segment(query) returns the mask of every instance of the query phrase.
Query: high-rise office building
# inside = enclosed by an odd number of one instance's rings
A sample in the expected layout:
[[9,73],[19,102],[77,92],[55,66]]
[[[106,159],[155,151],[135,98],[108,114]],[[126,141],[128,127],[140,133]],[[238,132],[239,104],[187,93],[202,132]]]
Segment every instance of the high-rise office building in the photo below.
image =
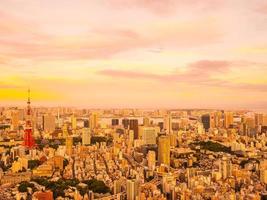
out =
[[123,119],[122,120],[122,124],[125,129],[128,129],[129,125],[129,119],[125,118]]
[[154,170],[155,168],[156,159],[156,155],[155,151],[148,151],[147,157],[148,165],[149,170]]
[[215,128],[216,127],[215,118],[216,120],[215,113],[211,113],[209,114],[210,116],[210,128]]
[[138,139],[138,119],[130,119],[129,124],[129,129],[134,131],[134,139]]
[[119,125],[119,119],[112,119],[111,122],[112,126],[116,126]]
[[62,128],[62,134],[63,138],[65,138],[69,135],[68,131],[68,127],[67,124],[64,124]]
[[163,164],[169,166],[170,164],[170,140],[169,136],[160,136],[158,139],[158,160],[159,164]]
[[255,125],[255,119],[251,117],[247,117],[246,119],[245,117],[245,123],[247,124],[248,128],[255,128],[256,123]]
[[170,139],[170,146],[175,147],[177,146],[177,135],[173,133],[169,135]]
[[208,131],[210,127],[210,115],[208,114],[203,115],[201,116],[201,120],[206,131]]
[[163,131],[164,126],[164,122],[158,122],[158,126],[160,127],[160,131]]
[[166,130],[166,134],[168,134],[172,133],[172,118],[170,114],[169,114],[165,116],[164,119],[164,129]]
[[263,123],[262,121],[263,124],[261,125],[266,126],[267,126],[267,116],[266,113],[263,117]]
[[232,126],[233,124],[233,113],[231,112],[225,112],[224,115],[224,128],[229,128],[231,124]]
[[128,179],[126,183],[126,190],[127,200],[136,200],[138,199],[139,191],[139,181],[135,179]]
[[223,126],[222,112],[218,111],[219,112],[215,112],[214,117],[214,121],[216,129],[217,128],[222,128]]
[[143,120],[143,126],[149,126],[150,124],[149,118],[148,117],[144,117]]
[[94,112],[92,113],[91,114],[89,118],[90,129],[94,129],[98,127],[99,120],[99,116],[98,113]]
[[138,129],[140,130],[139,133],[142,134],[142,139],[144,143],[144,144],[148,145],[149,144],[156,144],[156,138],[159,131],[160,130],[158,130],[154,127],[143,127],[143,126]]
[[11,115],[12,119],[12,129],[14,130],[18,130],[19,124],[19,112],[17,111],[13,111]]
[[51,114],[46,114],[48,115],[44,115],[43,118],[43,130],[47,132],[52,132],[54,131],[56,126],[55,121],[55,116],[54,116]]
[[120,193],[122,190],[123,181],[120,179],[118,180],[114,180],[114,188],[113,193],[116,194]]
[[73,137],[68,136],[67,138],[66,136],[66,154],[68,155],[72,155],[73,141]]
[[82,144],[85,145],[90,145],[91,143],[91,136],[90,129],[88,127],[84,127],[82,131]]
[[255,125],[258,126],[263,125],[263,114],[257,113],[255,115]]
[[84,120],[84,126],[85,128],[89,128],[90,127],[89,122],[89,120]]
[[232,175],[232,164],[230,158],[224,157],[223,157],[220,163],[219,169],[221,173],[223,179],[225,179]]
[[128,132],[128,144],[129,146],[133,146],[134,142],[134,131],[132,130],[127,130]]
[[74,113],[71,117],[72,130],[76,130],[77,128],[77,120],[75,116],[74,117]]

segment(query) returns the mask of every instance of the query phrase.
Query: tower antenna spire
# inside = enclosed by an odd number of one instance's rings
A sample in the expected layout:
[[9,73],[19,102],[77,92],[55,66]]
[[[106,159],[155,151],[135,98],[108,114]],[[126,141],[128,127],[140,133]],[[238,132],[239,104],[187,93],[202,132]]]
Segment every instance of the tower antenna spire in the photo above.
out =
[[30,104],[30,88],[28,88],[28,102],[26,103]]

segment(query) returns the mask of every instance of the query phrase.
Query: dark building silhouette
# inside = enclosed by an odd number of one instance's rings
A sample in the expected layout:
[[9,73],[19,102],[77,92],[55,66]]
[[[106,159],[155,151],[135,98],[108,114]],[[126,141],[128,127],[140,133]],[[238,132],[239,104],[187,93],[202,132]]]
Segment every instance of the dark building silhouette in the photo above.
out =
[[136,119],[130,119],[129,124],[129,129],[134,131],[134,139],[138,139],[138,120]]
[[210,127],[210,115],[208,114],[204,115],[202,115],[201,118],[201,120],[206,131],[208,131]]
[[160,131],[162,131],[164,127],[164,123],[162,122],[158,122],[158,126],[160,127]]
[[129,123],[129,119],[125,118],[123,119],[122,120],[122,124],[126,130],[127,128],[128,130]]
[[84,126],[85,128],[89,128],[89,120],[85,120],[84,122]]
[[111,122],[112,126],[116,126],[119,125],[119,119],[112,119]]

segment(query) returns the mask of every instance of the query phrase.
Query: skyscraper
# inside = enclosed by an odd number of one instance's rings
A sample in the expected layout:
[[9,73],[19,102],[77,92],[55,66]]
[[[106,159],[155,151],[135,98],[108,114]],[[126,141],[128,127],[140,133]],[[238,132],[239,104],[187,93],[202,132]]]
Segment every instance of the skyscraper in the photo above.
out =
[[129,124],[129,129],[134,131],[134,139],[138,139],[138,119],[130,119]]
[[19,114],[17,110],[13,111],[11,115],[12,119],[12,129],[14,130],[18,130],[19,124]]
[[232,126],[233,123],[233,113],[231,112],[225,112],[224,115],[224,126],[225,128],[229,128],[231,124]]
[[160,136],[158,140],[158,160],[159,164],[163,164],[169,166],[170,164],[170,140],[169,136]]
[[94,129],[97,128],[99,119],[98,114],[99,113],[94,112],[92,113],[91,114],[89,118],[90,129]]
[[149,170],[154,170],[155,169],[156,155],[155,151],[148,151],[147,157],[148,165]]
[[34,147],[35,146],[35,142],[33,136],[32,126],[31,111],[30,102],[31,104],[30,99],[30,90],[28,90],[28,94],[27,109],[26,122],[26,126],[24,136],[24,145],[25,147],[30,149]]
[[164,129],[166,130],[166,134],[168,134],[172,133],[172,118],[170,114],[169,114],[165,116],[164,119]]
[[263,114],[257,113],[255,115],[255,124],[256,126],[263,125]]
[[148,117],[144,117],[143,120],[143,125],[145,126],[149,126],[150,124],[149,118]]
[[72,130],[76,130],[77,128],[77,120],[75,116],[74,117],[74,113],[71,117]]
[[112,123],[112,126],[115,126],[119,125],[119,119],[113,119],[110,121],[112,121],[111,125]]
[[62,134],[63,138],[65,138],[69,135],[68,131],[68,127],[67,124],[64,124],[62,128]]
[[46,114],[48,115],[44,115],[43,118],[43,130],[47,132],[52,132],[54,131],[56,126],[55,123],[55,116],[54,116],[51,114]]
[[216,127],[215,118],[216,120],[215,113],[210,113],[210,128],[215,128]]
[[91,143],[91,138],[90,129],[88,128],[83,128],[82,135],[82,144],[85,145],[90,145]]
[[222,128],[223,126],[222,112],[220,111],[216,112],[214,114],[214,119],[215,127],[218,128],[218,127]]
[[145,145],[146,144],[156,144],[157,131],[156,128],[152,127],[142,127],[141,126],[140,131],[142,134],[142,139]]
[[138,199],[137,197],[139,194],[139,181],[135,179],[129,179],[131,180],[127,180],[126,185],[126,190],[127,200],[134,200]]
[[123,119],[122,120],[122,124],[125,129],[127,129],[129,125],[129,119],[125,118]]
[[222,174],[222,178],[225,179],[232,175],[232,164],[230,159],[231,158],[223,157],[220,163],[220,166],[219,166],[221,174]]
[[210,127],[210,115],[208,114],[203,115],[201,116],[201,120],[206,131],[208,131]]
[[66,151],[67,155],[71,155],[72,153],[73,142],[73,138],[69,136],[67,137],[66,138]]

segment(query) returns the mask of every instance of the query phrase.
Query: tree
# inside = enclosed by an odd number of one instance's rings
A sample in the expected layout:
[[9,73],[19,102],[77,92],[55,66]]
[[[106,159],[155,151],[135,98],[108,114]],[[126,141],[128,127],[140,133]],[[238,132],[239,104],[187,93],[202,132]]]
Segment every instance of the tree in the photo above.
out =
[[28,160],[28,166],[31,170],[37,167],[41,164],[39,160]]
[[33,189],[34,191],[34,184],[30,183],[26,181],[22,181],[24,182],[21,182],[18,188],[19,192],[26,192],[29,190],[26,188],[30,188],[29,187]]
[[110,192],[110,190],[108,186],[106,186],[104,182],[99,180],[93,179],[89,180],[86,180],[82,182],[86,184],[87,184],[89,189],[96,193],[106,193]]
[[69,163],[69,161],[65,158],[64,157],[63,164],[63,168],[65,168]]
[[19,192],[23,192],[21,193],[26,192],[27,192],[27,186],[23,184],[20,184],[18,188]]
[[82,196],[84,196],[89,190],[88,191],[88,186],[85,187],[77,186],[77,189]]

